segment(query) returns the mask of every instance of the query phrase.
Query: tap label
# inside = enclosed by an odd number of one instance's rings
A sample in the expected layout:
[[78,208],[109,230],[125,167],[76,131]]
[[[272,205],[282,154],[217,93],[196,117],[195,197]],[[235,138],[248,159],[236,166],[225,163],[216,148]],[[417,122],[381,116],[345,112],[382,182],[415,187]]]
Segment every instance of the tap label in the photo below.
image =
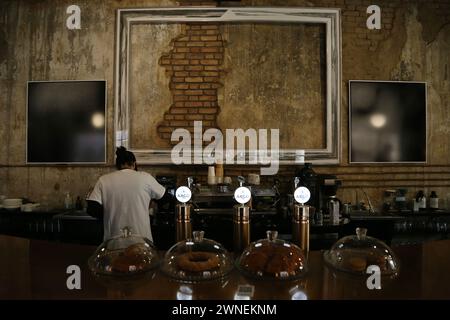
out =
[[191,190],[188,187],[184,186],[180,186],[176,191],[175,196],[178,201],[182,203],[186,203],[187,202],[191,199],[192,195],[192,194]]
[[302,186],[297,188],[294,193],[294,198],[298,203],[303,204],[309,201],[311,194],[308,188]]
[[244,204],[250,201],[251,197],[251,193],[249,189],[245,187],[240,187],[235,190],[234,197],[237,202],[241,204]]

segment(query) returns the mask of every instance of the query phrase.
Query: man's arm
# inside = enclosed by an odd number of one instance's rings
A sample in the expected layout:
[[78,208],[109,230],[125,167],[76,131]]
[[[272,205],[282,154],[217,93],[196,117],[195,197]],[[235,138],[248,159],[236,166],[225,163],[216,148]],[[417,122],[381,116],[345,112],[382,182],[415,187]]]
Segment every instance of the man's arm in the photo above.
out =
[[103,220],[103,206],[97,202],[96,201],[88,200],[87,201],[87,213],[93,217],[100,220]]
[[87,213],[93,217],[99,219],[103,220],[103,214],[102,187],[102,183],[101,178],[100,178],[95,185],[87,197],[86,201],[87,203]]
[[155,201],[157,203],[161,203],[170,202],[174,197],[168,191],[168,189],[166,189],[162,197],[158,199],[154,199],[151,201]]

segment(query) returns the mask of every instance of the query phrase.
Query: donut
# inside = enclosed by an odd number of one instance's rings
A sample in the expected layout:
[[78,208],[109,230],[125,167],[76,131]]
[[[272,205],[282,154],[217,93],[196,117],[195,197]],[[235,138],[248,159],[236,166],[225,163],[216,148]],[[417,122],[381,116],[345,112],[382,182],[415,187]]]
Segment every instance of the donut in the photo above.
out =
[[218,268],[220,264],[220,259],[216,254],[209,252],[190,252],[181,255],[178,257],[177,262],[178,268],[185,271],[194,272],[198,272],[209,271]]

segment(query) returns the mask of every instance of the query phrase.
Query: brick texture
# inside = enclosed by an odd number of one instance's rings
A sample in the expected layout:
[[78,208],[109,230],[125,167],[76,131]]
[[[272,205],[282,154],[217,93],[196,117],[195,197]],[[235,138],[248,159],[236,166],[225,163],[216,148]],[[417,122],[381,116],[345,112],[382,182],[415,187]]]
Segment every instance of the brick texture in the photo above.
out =
[[193,129],[194,121],[203,121],[203,130],[217,127],[216,118],[220,110],[218,103],[218,90],[222,85],[220,78],[223,73],[222,67],[224,55],[224,43],[217,24],[196,23],[183,25],[181,34],[172,40],[172,50],[160,57],[159,64],[165,68],[167,76],[170,77],[169,86],[172,96],[173,102],[169,109],[164,115],[164,120],[160,122],[157,129],[160,137],[170,142],[171,132],[178,128]]

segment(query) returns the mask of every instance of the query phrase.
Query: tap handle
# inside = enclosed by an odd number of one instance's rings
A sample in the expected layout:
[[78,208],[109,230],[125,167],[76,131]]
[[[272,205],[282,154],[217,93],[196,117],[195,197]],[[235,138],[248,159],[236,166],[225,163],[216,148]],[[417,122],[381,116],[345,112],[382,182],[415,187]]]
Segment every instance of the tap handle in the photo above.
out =
[[239,176],[237,177],[239,184],[240,188],[241,187],[243,186],[245,182],[245,178],[243,176]]
[[299,177],[295,177],[294,180],[294,185],[295,189],[297,189],[300,182],[300,181]]
[[188,177],[187,180],[188,188],[191,189],[193,184],[194,179],[192,178],[194,177]]
[[279,179],[275,179],[274,184],[272,187],[272,188],[276,193],[277,195],[281,194],[279,192],[280,183],[280,180]]

